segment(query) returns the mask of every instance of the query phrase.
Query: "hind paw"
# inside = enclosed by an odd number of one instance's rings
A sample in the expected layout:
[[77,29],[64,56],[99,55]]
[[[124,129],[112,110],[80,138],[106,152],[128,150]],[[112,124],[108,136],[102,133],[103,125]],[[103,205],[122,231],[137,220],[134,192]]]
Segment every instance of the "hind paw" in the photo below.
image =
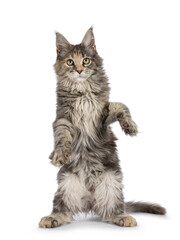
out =
[[127,216],[117,215],[118,216],[111,217],[105,220],[106,221],[109,223],[110,223],[123,227],[130,227],[137,226],[137,223],[135,219],[131,216]]
[[46,216],[41,219],[39,223],[39,227],[42,228],[53,228],[66,224],[70,223],[73,219],[71,215],[57,214],[51,214],[48,216]]
[[55,218],[48,216],[47,217],[43,217],[39,223],[39,227],[44,228],[54,228],[58,226],[58,222]]

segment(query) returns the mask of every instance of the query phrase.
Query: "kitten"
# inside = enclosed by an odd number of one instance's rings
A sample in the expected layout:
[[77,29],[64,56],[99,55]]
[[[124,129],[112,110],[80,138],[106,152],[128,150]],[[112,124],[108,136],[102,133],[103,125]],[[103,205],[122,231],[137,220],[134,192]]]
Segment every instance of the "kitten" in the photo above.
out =
[[125,202],[123,194],[122,174],[116,149],[115,137],[109,125],[114,122],[118,121],[125,134],[132,136],[136,135],[138,131],[136,125],[132,119],[128,108],[122,103],[109,102],[109,96],[110,90],[107,77],[102,66],[102,60],[96,50],[94,35],[91,27],[86,33],[80,45],[71,45],[60,32],[56,34],[57,59],[54,66],[57,77],[57,117],[53,124],[54,134],[54,151],[51,153],[50,158],[53,165],[60,167],[58,174],[58,189],[54,197],[52,213],[48,216],[42,218],[39,224],[40,227],[51,228],[59,226],[73,221],[73,215],[79,212],[91,212],[100,216],[104,221],[118,225],[128,227],[137,225],[136,220],[127,214],[131,212],[144,212],[158,214],[165,214],[166,210],[159,205],[139,202]]

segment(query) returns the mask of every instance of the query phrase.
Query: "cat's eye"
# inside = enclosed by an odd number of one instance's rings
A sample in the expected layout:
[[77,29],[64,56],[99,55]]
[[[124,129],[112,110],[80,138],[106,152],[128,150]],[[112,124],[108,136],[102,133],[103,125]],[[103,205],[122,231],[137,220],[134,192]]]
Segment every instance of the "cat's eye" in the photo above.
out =
[[68,59],[66,62],[68,66],[73,66],[74,65],[74,61],[72,59]]
[[87,65],[88,64],[90,63],[90,59],[88,58],[84,58],[83,60],[83,64]]

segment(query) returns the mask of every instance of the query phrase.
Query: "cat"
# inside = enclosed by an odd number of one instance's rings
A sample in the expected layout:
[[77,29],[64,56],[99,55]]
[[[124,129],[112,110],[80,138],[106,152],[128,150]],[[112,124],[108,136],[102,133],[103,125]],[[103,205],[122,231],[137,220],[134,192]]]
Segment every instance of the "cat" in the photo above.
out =
[[137,126],[131,117],[130,112],[126,105],[116,102],[109,102],[109,98],[110,88],[108,83],[108,79],[103,68],[103,62],[96,49],[95,40],[92,27],[86,33],[81,43],[77,45],[70,44],[62,34],[56,32],[56,39],[57,59],[54,67],[57,77],[57,102],[56,119],[53,124],[54,136],[54,150],[50,156],[52,164],[60,168],[57,178],[58,182],[58,189],[54,196],[52,213],[48,216],[42,218],[38,227],[47,228],[53,228],[74,221],[73,216],[79,212],[91,212],[100,216],[103,221],[121,226],[129,227],[138,225],[136,221],[132,216],[128,215],[131,212],[144,212],[158,214],[166,214],[166,209],[157,204],[153,204],[142,202],[125,202],[123,194],[122,173],[119,163],[115,142],[116,138],[112,131],[110,125],[117,120],[126,135],[135,136],[138,132]]

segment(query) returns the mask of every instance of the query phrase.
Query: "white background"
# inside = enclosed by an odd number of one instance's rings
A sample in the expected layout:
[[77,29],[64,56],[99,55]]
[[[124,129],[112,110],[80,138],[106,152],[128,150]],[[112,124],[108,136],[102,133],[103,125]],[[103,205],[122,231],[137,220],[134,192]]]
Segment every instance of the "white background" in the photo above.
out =
[[[1,160],[0,165],[0,217],[1,239],[85,239],[89,238],[98,239],[153,239],[178,239],[179,217],[179,164],[180,156],[179,152],[180,122],[179,104],[180,58],[180,2],[171,0],[129,1],[100,1],[96,0],[76,1],[69,0],[49,1],[7,1],[0,2],[0,133]],[[111,101],[119,101],[124,103],[130,108],[133,118],[139,127],[140,134],[133,138],[125,136],[117,123],[112,126],[119,140],[117,144],[124,176],[124,192],[126,200],[142,200],[160,203],[167,208],[167,216],[158,216],[147,214],[132,214],[138,220],[138,228],[122,228],[104,223],[95,217],[78,217],[78,221],[66,226],[55,229],[38,229],[38,223],[41,217],[50,213],[52,206],[53,195],[57,188],[56,175],[58,169],[50,165],[48,157],[53,147],[53,135],[51,125],[55,118],[55,110],[56,98],[55,94],[56,80],[53,68],[56,56],[54,30],[60,31],[73,44],[80,43],[85,32],[93,23],[97,49],[104,60],[104,65],[110,80],[111,89]]]

